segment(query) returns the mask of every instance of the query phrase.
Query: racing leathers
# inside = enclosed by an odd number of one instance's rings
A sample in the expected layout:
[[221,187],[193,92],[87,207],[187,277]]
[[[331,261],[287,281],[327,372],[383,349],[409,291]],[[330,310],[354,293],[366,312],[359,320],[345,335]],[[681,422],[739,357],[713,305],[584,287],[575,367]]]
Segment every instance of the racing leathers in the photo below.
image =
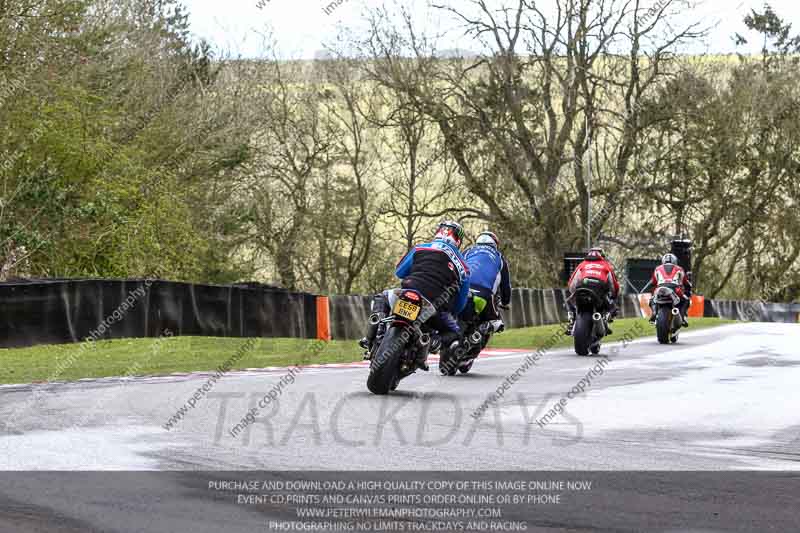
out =
[[[651,281],[653,288],[653,294],[660,287],[665,285],[673,288],[676,294],[681,300],[679,307],[684,327],[689,326],[686,317],[691,301],[692,289],[692,285],[685,271],[681,266],[673,264],[664,264],[657,267],[654,271]],[[651,322],[655,321],[656,312],[655,303],[655,299],[651,298],[650,303],[651,311]]]
[[[425,322],[439,333],[439,340],[442,345],[448,345],[460,339],[461,330],[454,316],[462,311],[466,303],[469,292],[469,269],[464,258],[458,249],[449,242],[442,240],[435,240],[431,242],[418,245],[413,248],[401,259],[396,268],[396,276],[402,280],[401,287],[416,290],[435,306],[437,312]],[[388,300],[384,295],[378,295],[373,302],[373,311],[381,311],[385,316],[390,312]],[[371,346],[377,333],[377,326],[371,326],[364,340],[367,348]]]
[[470,291],[473,296],[473,306],[465,308],[463,317],[469,320],[476,312],[482,322],[490,322],[495,331],[503,330],[503,325],[496,307],[497,296],[502,306],[510,305],[511,298],[511,285],[508,264],[504,256],[495,246],[479,244],[466,251],[464,255],[470,272]]
[[[613,267],[610,262],[603,258],[588,258],[581,262],[572,274],[568,282],[568,291],[567,306],[569,313],[569,324],[566,332],[570,335],[576,312],[576,308],[571,299],[579,285],[585,279],[595,279],[605,284],[606,298],[598,312],[607,312],[610,316],[609,323],[617,313],[616,300],[619,294],[620,286]],[[607,328],[609,335],[611,330]]]

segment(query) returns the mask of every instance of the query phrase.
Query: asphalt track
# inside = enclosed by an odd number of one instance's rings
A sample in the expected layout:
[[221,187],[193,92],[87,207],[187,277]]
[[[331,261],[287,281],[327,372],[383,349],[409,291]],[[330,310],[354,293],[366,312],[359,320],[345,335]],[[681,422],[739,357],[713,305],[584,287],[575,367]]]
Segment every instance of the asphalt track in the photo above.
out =
[[[741,323],[712,329],[686,332],[676,346],[660,346],[653,336],[625,344],[605,345],[599,357],[580,357],[565,348],[546,352],[494,401],[484,404],[523,363],[529,353],[495,351],[478,361],[470,374],[444,378],[433,365],[430,373],[418,373],[401,382],[398,391],[386,397],[373,396],[364,388],[367,370],[363,365],[305,368],[289,377],[287,368],[228,373],[169,431],[163,426],[209,377],[206,373],[152,378],[94,380],[45,386],[0,386],[0,470],[226,471],[385,470],[616,471],[631,471],[630,495],[637,495],[653,481],[637,477],[632,471],[687,471],[800,470],[800,325]],[[41,495],[35,482],[16,479],[16,488],[0,483],[0,525],[12,523],[19,531],[220,531],[220,523],[191,516],[191,498],[181,496],[184,512],[155,528],[135,527],[125,513],[142,517],[127,505],[113,506],[113,525],[90,513],[70,514],[68,493]],[[613,526],[613,505],[606,513],[573,522],[552,521],[527,531],[698,531],[702,529],[668,529],[665,522],[653,522],[651,530]],[[770,484],[750,486],[751,496],[739,509],[756,518],[768,508],[776,523],[786,525],[775,509],[758,500]],[[756,531],[739,517],[703,528],[707,531]],[[151,479],[152,493],[174,494],[174,480]],[[259,409],[257,421],[230,435],[251,407]],[[640,506],[667,509],[670,502],[656,499]],[[543,418],[564,397],[562,413]],[[37,527],[58,522],[63,529]],[[796,505],[778,505],[779,510],[796,509]],[[264,404],[271,390],[277,400]],[[482,416],[476,416],[481,405],[488,406]],[[227,515],[218,508],[220,521]]]

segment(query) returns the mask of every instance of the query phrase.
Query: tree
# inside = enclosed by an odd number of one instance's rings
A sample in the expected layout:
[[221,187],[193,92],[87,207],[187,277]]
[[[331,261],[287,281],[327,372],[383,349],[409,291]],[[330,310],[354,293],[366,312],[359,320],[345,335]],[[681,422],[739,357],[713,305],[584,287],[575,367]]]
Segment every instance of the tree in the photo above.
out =
[[32,276],[128,276],[161,275],[187,280],[201,279],[210,240],[205,237],[210,216],[203,201],[206,182],[240,162],[244,137],[231,112],[237,101],[219,80],[207,45],[190,43],[187,16],[175,1],[78,2],[56,1],[37,3],[16,0],[0,6],[0,24],[16,30],[1,36],[3,80],[15,72],[25,90],[3,91],[6,96],[0,111],[3,192],[0,231],[5,242],[25,247]]
[[[611,197],[622,189],[647,124],[641,122],[638,101],[654,89],[676,44],[699,35],[692,26],[658,38],[678,0],[661,2],[659,8],[646,14],[638,2],[558,0],[549,15],[532,2],[520,0],[511,7],[492,8],[482,0],[469,1],[468,6],[439,6],[462,19],[467,33],[483,44],[489,53],[473,59],[437,60],[435,44],[418,34],[406,14],[402,28],[389,26],[387,13],[376,13],[372,18],[372,32],[364,44],[370,57],[381,58],[367,65],[372,79],[399,93],[437,124],[448,153],[457,166],[467,189],[482,203],[483,218],[510,237],[517,263],[531,267],[515,274],[525,283],[545,286],[557,283],[561,254],[567,249],[579,246],[590,216],[587,205],[588,186],[583,167],[584,155],[591,151],[604,185],[592,192],[600,198]],[[651,50],[645,50],[644,40],[658,40]],[[641,53],[650,54],[642,67]]]
[[[653,232],[669,232],[659,217],[675,220],[674,233],[688,233],[695,241],[694,270],[698,284],[707,296],[714,297],[725,293],[750,298],[764,298],[763,287],[787,287],[792,276],[800,250],[791,235],[797,226],[796,205],[798,197],[795,183],[800,161],[797,148],[800,144],[800,131],[794,118],[800,106],[800,96],[796,89],[799,79],[788,49],[781,45],[776,55],[768,50],[757,60],[741,56],[739,64],[732,66],[708,65],[685,72],[663,87],[656,98],[645,106],[657,133],[650,145],[652,162],[645,191],[659,208],[649,222]],[[771,36],[777,32],[779,42],[786,42],[788,29],[767,10],[765,15],[755,13],[746,19],[747,26]],[[720,68],[725,68],[726,77],[721,76]],[[724,83],[711,81],[724,78]]]

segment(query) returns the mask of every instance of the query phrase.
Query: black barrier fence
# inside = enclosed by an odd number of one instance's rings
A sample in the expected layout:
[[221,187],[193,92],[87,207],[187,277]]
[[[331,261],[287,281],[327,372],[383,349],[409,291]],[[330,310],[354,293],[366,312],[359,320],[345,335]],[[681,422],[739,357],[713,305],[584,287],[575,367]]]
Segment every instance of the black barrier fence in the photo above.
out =
[[743,321],[795,323],[800,322],[800,303],[773,303],[758,301],[738,301],[705,299],[704,316]]
[[[536,289],[516,288],[512,290],[511,309],[501,312],[508,328],[516,328],[555,324],[566,321],[566,310],[563,305],[566,298],[566,289]],[[330,307],[331,334],[333,339],[357,339],[364,335],[365,326],[370,312],[371,296],[330,296]],[[624,318],[640,316],[638,300],[635,295],[623,295],[620,301],[620,317]]]
[[[311,294],[291,292],[280,288],[253,283],[223,286],[140,279],[125,280],[69,279],[21,281],[0,283],[0,347],[15,347],[84,341],[87,337],[98,339],[157,337],[168,329],[176,335],[315,338],[317,334],[317,297]],[[509,329],[554,324],[566,321],[565,289],[535,289],[515,288],[512,292],[511,309],[502,313]],[[800,305],[716,300],[706,299],[704,316],[740,320],[775,322],[799,322]],[[370,311],[371,296],[343,295],[329,297],[330,328],[332,339],[356,339],[362,336]],[[640,317],[639,301],[634,293],[620,298],[620,318]]]
[[236,285],[228,286],[204,285],[156,280],[110,280],[85,279],[81,280],[43,280],[0,283],[0,347],[14,347],[83,341],[87,338],[98,339],[157,337],[168,328],[175,335],[190,335],[236,337],[289,337],[316,338],[316,296],[259,285]]
[[[564,289],[532,289],[518,288],[512,290],[511,308],[503,312],[503,318],[508,327],[516,328],[556,324],[567,321],[566,310],[564,304],[568,292]],[[620,300],[620,309],[619,316],[623,318],[640,316],[638,304],[638,300],[632,296],[623,296]]]
[[371,313],[371,307],[372,297],[359,295],[338,295],[329,297],[330,323],[331,333],[332,339],[356,339],[360,338],[364,335],[368,318]]

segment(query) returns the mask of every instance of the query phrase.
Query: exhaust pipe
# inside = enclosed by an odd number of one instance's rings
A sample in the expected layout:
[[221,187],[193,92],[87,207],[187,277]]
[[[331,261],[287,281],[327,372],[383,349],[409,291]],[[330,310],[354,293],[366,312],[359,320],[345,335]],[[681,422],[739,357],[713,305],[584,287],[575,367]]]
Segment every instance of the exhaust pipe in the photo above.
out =
[[597,312],[596,312],[594,313],[593,313],[592,317],[594,321],[599,321],[603,318],[602,317],[601,313]]
[[679,314],[679,310],[677,308],[673,307],[671,311],[673,315],[677,315],[676,316]]
[[380,323],[382,319],[380,313],[372,313],[368,319],[368,324],[369,324],[366,338],[370,344],[373,342],[377,335]]
[[469,339],[470,343],[474,345],[478,345],[482,339],[482,335],[477,330],[470,335]]
[[427,333],[423,333],[419,338],[419,343],[422,347],[426,347],[430,344],[431,338],[429,334]]

